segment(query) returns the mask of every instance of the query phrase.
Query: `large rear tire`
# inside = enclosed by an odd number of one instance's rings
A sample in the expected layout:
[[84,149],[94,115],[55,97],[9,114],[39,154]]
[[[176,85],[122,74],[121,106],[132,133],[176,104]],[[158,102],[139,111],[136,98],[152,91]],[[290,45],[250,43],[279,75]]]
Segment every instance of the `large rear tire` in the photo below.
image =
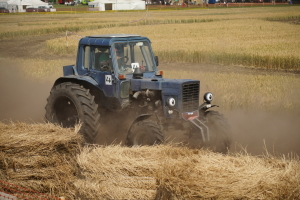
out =
[[89,90],[77,84],[69,82],[65,82],[60,84],[56,86],[51,90],[50,95],[47,100],[47,104],[45,108],[46,112],[45,118],[50,122],[61,125],[63,127],[73,127],[80,122],[81,126],[79,132],[83,135],[86,142],[92,143],[96,137],[99,131],[100,123],[99,124],[100,115],[97,109],[98,107],[94,100],[94,96],[90,94]]
[[165,136],[160,127],[156,122],[148,120],[144,120],[136,123],[132,126],[128,134],[127,141],[128,146],[133,146],[137,145],[142,146],[148,145],[148,146],[162,143],[164,140]]
[[207,111],[206,114],[207,123],[205,124],[209,127],[210,133],[210,141],[208,142],[209,148],[216,152],[225,153],[227,153],[230,148],[231,142],[231,131],[230,126],[227,120],[223,115],[216,111]]

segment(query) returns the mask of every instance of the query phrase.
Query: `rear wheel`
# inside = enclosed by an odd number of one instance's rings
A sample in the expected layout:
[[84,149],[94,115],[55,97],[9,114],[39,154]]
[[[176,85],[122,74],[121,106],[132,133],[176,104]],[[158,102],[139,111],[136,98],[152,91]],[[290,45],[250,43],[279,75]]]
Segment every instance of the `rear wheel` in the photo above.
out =
[[144,120],[134,124],[131,128],[128,134],[127,142],[129,146],[138,145],[150,145],[159,144],[163,142],[165,136],[160,127],[156,122],[148,120]]
[[79,131],[84,137],[87,142],[93,142],[98,133],[100,125],[99,121],[100,115],[97,109],[98,107],[94,100],[94,96],[90,94],[89,90],[77,84],[69,82],[65,82],[67,83],[62,83],[56,86],[51,90],[50,95],[47,100],[46,111],[46,119],[50,122],[58,124],[64,127],[74,127],[76,124],[81,123],[81,127]]

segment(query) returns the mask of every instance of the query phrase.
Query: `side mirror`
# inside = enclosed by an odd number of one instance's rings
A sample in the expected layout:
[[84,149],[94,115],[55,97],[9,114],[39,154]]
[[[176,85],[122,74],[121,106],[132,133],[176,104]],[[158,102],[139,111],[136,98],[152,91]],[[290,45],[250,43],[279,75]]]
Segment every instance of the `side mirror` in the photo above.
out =
[[156,66],[160,65],[159,64],[159,61],[158,56],[153,57],[155,58]]

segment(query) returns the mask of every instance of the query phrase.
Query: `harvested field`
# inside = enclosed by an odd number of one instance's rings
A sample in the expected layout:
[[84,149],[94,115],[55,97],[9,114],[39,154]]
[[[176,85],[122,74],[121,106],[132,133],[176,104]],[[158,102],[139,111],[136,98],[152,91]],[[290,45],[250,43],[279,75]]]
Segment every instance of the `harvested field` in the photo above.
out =
[[[67,14],[35,15],[1,15],[0,33],[0,187],[3,181],[57,197],[63,196],[67,199],[166,199],[300,199],[300,149],[299,52],[299,33],[297,36],[299,17],[299,6],[239,8],[163,10],[140,12],[78,13],[72,15]],[[84,35],[114,33],[134,33],[149,37],[153,43],[153,48],[160,59],[160,69],[164,70],[165,78],[193,78],[201,81],[201,97],[207,90],[215,94],[214,102],[220,106],[217,110],[224,113],[232,127],[233,144],[227,156],[199,149],[189,149],[178,144],[164,144],[159,146],[130,148],[119,145],[102,146],[98,145],[92,146],[85,145],[75,129],[64,129],[44,122],[46,99],[55,80],[62,75],[62,66],[75,63],[77,40],[74,33],[66,43],[65,32],[65,24],[69,31]],[[113,135],[104,129],[104,135]]]
[[300,161],[298,156],[282,157],[274,157],[266,152],[265,156],[250,156],[246,152],[226,155],[213,153],[209,151],[187,148],[168,144],[151,147],[142,147],[130,148],[117,145],[107,146],[90,146],[82,147],[81,139],[75,130],[61,128],[50,124],[0,123],[1,140],[0,145],[1,155],[0,159],[1,179],[27,188],[56,196],[64,196],[68,199],[206,199],[300,199]]

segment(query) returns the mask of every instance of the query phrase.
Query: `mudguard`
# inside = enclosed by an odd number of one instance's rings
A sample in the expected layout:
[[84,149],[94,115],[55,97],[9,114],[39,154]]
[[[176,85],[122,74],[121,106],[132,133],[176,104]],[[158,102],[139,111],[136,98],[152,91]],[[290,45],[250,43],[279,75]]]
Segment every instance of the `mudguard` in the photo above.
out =
[[78,73],[74,65],[69,65],[67,66],[63,66],[63,70],[64,76],[57,79],[54,84],[53,87],[54,87],[59,84],[65,82],[73,82],[80,83],[78,82],[84,83],[88,83],[102,90],[102,88],[99,88],[99,84],[92,78],[90,76],[86,76],[78,75]]
[[91,85],[99,89],[100,90],[102,90],[99,86],[97,82],[95,80],[88,76],[83,76],[69,75],[71,76],[62,77],[58,78],[55,82],[52,88],[61,83],[66,82],[71,82],[78,83],[84,85],[86,84]]
[[204,104],[199,105],[198,109],[200,116],[204,116],[206,114],[204,114],[206,111],[207,110],[214,107],[220,107],[217,105],[211,105],[210,103],[206,102],[202,103]]

